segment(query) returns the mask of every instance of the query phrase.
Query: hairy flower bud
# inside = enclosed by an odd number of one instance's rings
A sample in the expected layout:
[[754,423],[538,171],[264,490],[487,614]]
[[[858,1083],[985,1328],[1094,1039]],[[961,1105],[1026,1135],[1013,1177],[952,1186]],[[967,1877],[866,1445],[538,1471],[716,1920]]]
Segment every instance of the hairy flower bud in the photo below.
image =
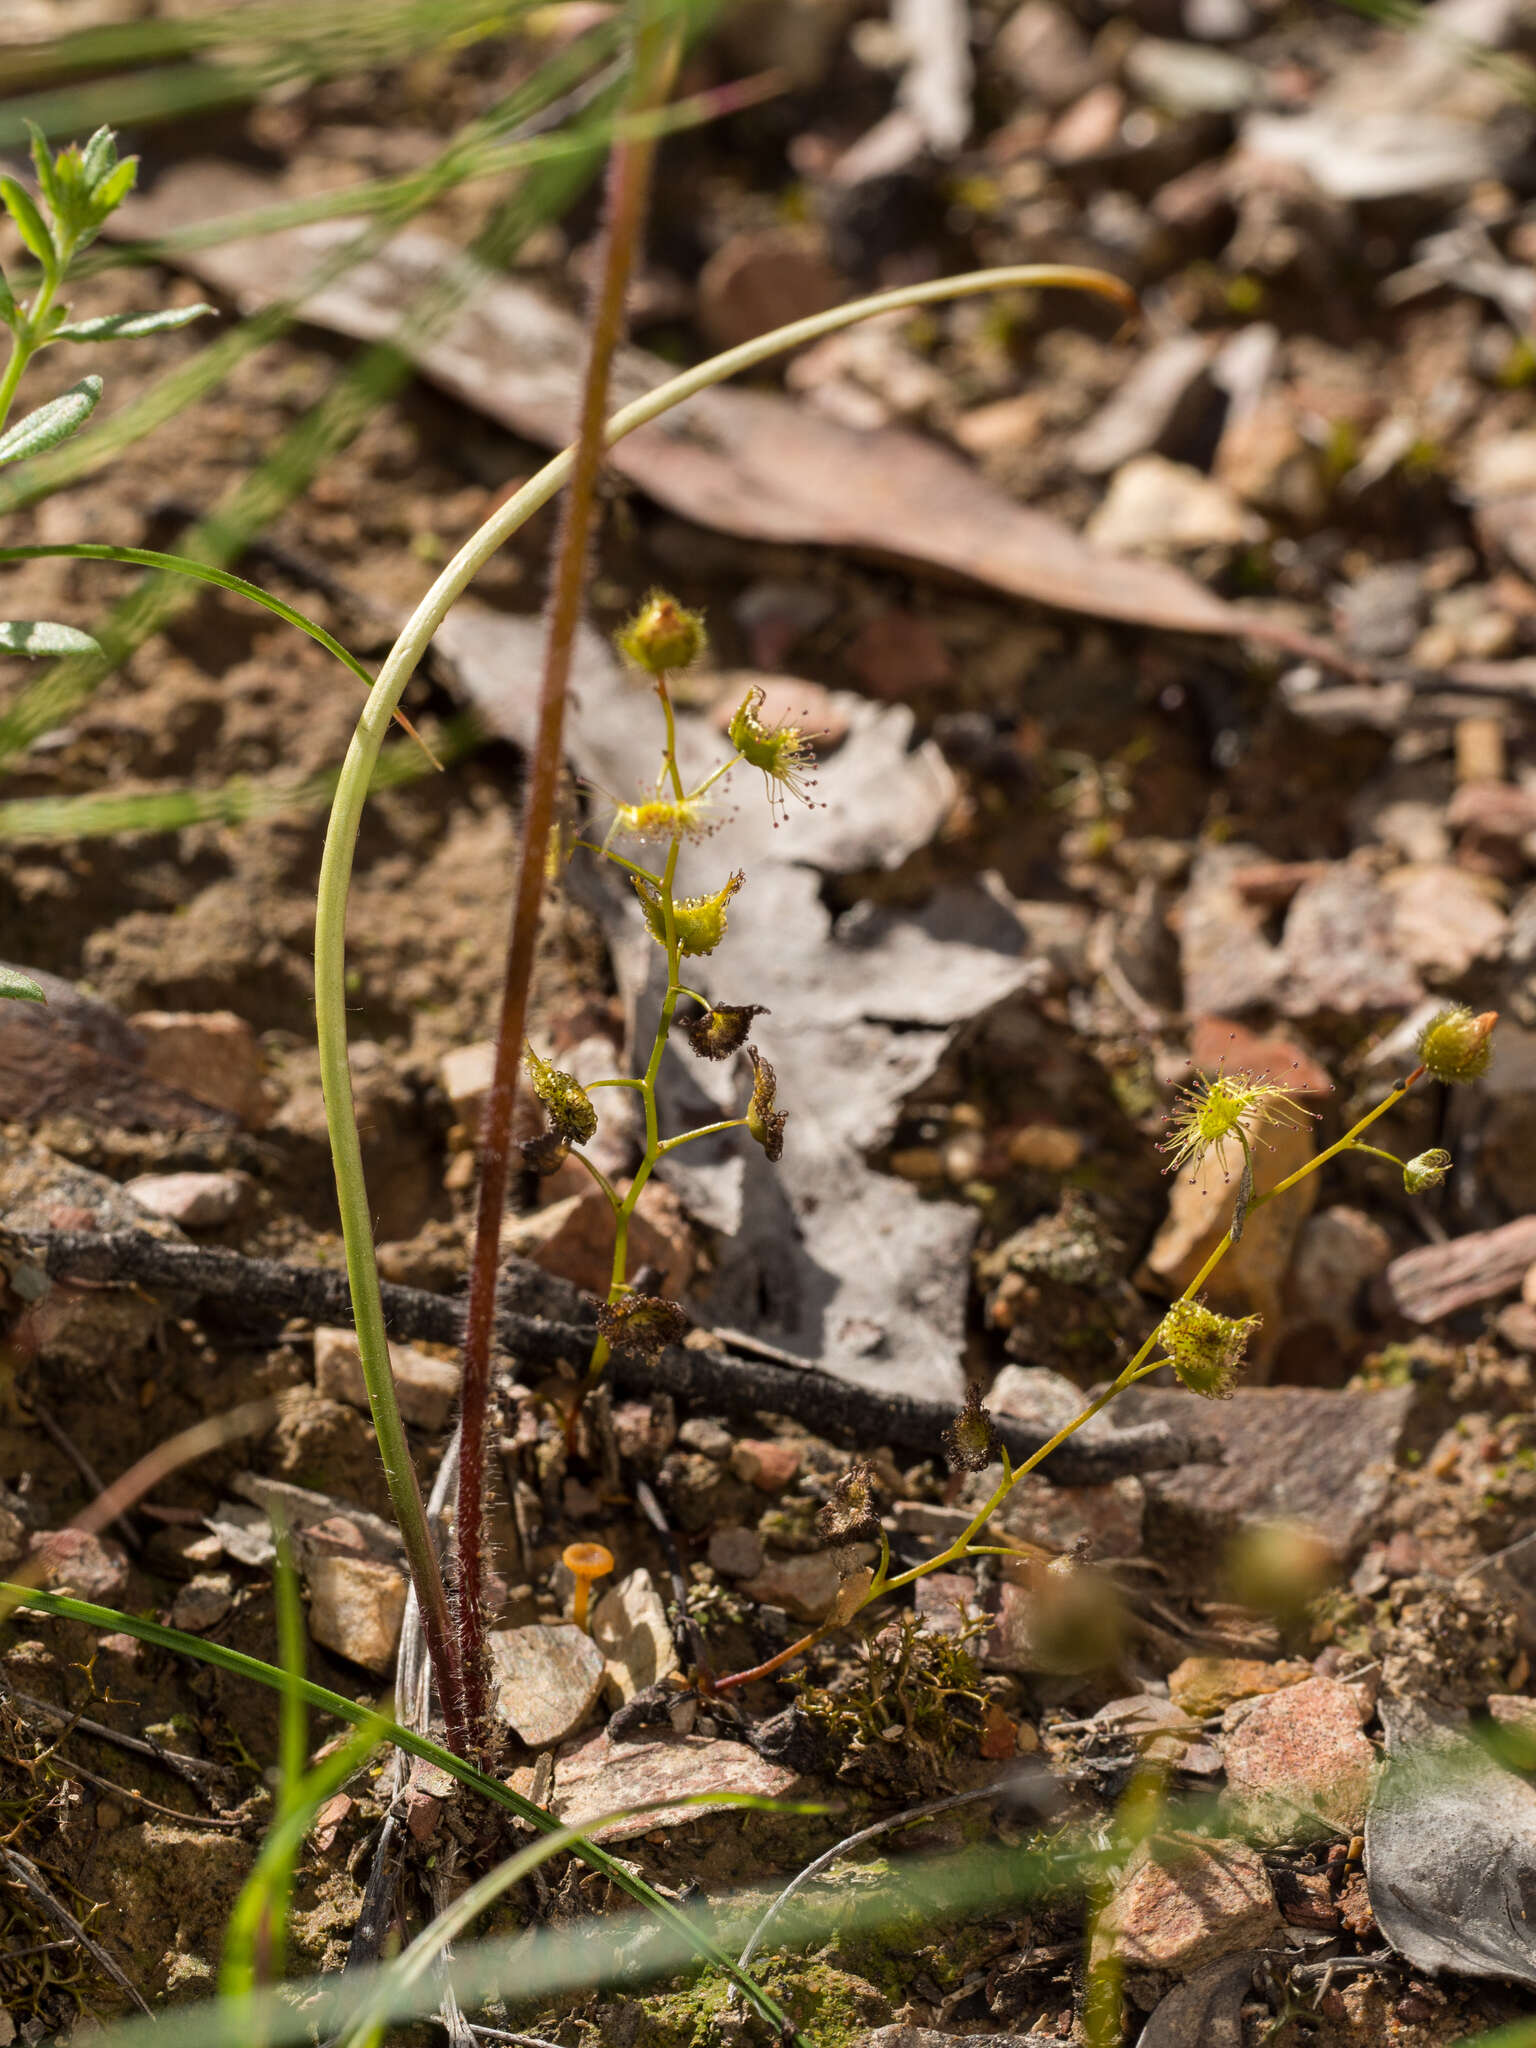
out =
[[1426,1026],[1419,1039],[1418,1057],[1433,1079],[1450,1084],[1476,1081],[1486,1072],[1491,1058],[1491,1038],[1499,1013],[1491,1011],[1476,1015],[1465,1005],[1455,1004],[1442,1009]]
[[635,664],[653,674],[689,668],[696,661],[706,644],[703,615],[687,610],[666,592],[653,590],[635,614],[616,635],[618,646]]
[[992,1416],[982,1403],[979,1387],[973,1383],[967,1389],[964,1406],[954,1422],[943,1433],[943,1442],[947,1458],[952,1466],[972,1471],[981,1471],[996,1455],[998,1439]]
[[1411,1195],[1443,1185],[1453,1165],[1451,1154],[1440,1148],[1433,1148],[1411,1158],[1404,1166],[1403,1179],[1405,1192]]
[[679,1304],[663,1297],[631,1293],[599,1308],[597,1323],[599,1333],[614,1351],[628,1351],[653,1361],[672,1344],[681,1342],[690,1327],[689,1318]]
[[816,1516],[817,1530],[825,1542],[839,1544],[875,1540],[880,1534],[874,1468],[867,1460],[854,1459],[845,1470]]
[[744,1047],[754,1018],[769,1012],[763,1005],[716,1005],[681,1028],[693,1051],[700,1057],[716,1061],[728,1059]]
[[1259,1325],[1259,1316],[1236,1319],[1223,1316],[1196,1299],[1185,1298],[1172,1303],[1156,1333],[1179,1380],[1190,1391],[1208,1399],[1226,1399],[1233,1393],[1249,1336]]
[[[727,928],[727,904],[744,884],[745,874],[739,870],[732,873],[720,890],[713,895],[678,899],[674,903],[675,930],[681,954],[685,956],[708,955],[718,946]],[[654,884],[640,876],[633,876],[632,881],[648,926],[659,944],[666,945],[666,921],[661,894]]]
[[746,1049],[754,1071],[754,1085],[746,1115],[746,1126],[750,1135],[763,1149],[770,1162],[777,1162],[782,1156],[787,1113],[776,1109],[776,1074],[771,1064],[762,1058],[754,1046],[749,1045]]
[[578,1145],[589,1141],[597,1129],[597,1113],[586,1092],[573,1076],[542,1060],[530,1046],[526,1049],[525,1062],[535,1095],[545,1107],[554,1128],[564,1140]]

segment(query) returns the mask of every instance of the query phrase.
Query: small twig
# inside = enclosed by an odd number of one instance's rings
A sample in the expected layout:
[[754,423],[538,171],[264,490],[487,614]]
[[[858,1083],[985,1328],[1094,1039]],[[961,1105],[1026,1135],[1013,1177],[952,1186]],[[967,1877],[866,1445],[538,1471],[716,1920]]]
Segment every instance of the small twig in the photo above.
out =
[[226,1766],[167,1750],[148,1739],[128,1734],[16,1690],[0,1679],[0,1698],[54,1723],[67,1725],[69,1730],[109,1744],[127,1752],[150,1760],[199,1791],[211,1783],[227,1789],[233,1776]]
[[[953,1418],[952,1405],[879,1392],[834,1378],[809,1361],[794,1367],[763,1359],[674,1345],[652,1363],[620,1352],[610,1365],[618,1389],[639,1396],[669,1392],[687,1412],[745,1417],[761,1412],[790,1417],[820,1436],[862,1448],[879,1441],[912,1453],[933,1452]],[[171,1289],[207,1299],[238,1300],[244,1309],[348,1326],[353,1321],[347,1276],[339,1271],[298,1266],[164,1240],[139,1232],[18,1233],[29,1253],[49,1274]],[[1065,1485],[1089,1484],[1221,1458],[1219,1445],[1193,1414],[1188,1424],[1146,1423],[1071,1438],[1054,1453],[1044,1478]],[[578,1291],[519,1261],[503,1268],[511,1296],[557,1306],[560,1316],[530,1314],[504,1301],[497,1316],[497,1341],[526,1368],[551,1370],[585,1356],[591,1344],[596,1305]],[[406,1339],[458,1343],[462,1329],[462,1302],[448,1296],[385,1283],[380,1292],[391,1332]],[[1048,1439],[1042,1431],[1000,1414],[994,1418],[1001,1443],[1016,1461],[1028,1457]]]
[[64,1778],[81,1780],[114,1797],[130,1801],[148,1811],[171,1819],[181,1824],[223,1830],[241,1830],[249,1824],[245,1816],[221,1817],[173,1808],[152,1800],[136,1789],[121,1785],[54,1750],[47,1760]]
[[[86,1455],[72,1440],[45,1404],[34,1395],[30,1404],[33,1415],[49,1438],[71,1462],[93,1495],[99,1499],[107,1493],[105,1484]],[[111,1518],[130,1553],[136,1556],[142,1551],[142,1541],[137,1531],[124,1514],[113,1512]]]
[[36,1866],[14,1849],[0,1844],[0,1864],[15,1883],[19,1884],[42,1910],[86,1951],[97,1965],[146,2016],[151,2016],[151,2009],[137,1988],[106,1950],[90,1935],[79,1921],[50,1890]]

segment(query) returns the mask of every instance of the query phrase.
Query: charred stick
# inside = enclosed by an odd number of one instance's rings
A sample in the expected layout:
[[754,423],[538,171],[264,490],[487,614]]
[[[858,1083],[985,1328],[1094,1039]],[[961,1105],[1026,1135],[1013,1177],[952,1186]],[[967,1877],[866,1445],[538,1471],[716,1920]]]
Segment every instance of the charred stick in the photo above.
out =
[[[861,1447],[884,1443],[907,1453],[931,1452],[954,1417],[950,1406],[844,1383],[810,1364],[798,1366],[675,1345],[653,1362],[616,1355],[612,1375],[619,1390],[639,1397],[666,1391],[688,1412],[748,1418],[763,1411],[793,1419],[820,1436]],[[52,1277],[168,1289],[205,1300],[238,1301],[244,1310],[344,1325],[352,1321],[346,1272],[293,1265],[131,1232],[22,1233],[11,1240]],[[509,1260],[497,1326],[498,1343],[521,1366],[549,1370],[583,1363],[591,1345],[597,1304],[525,1263]],[[1054,1454],[1041,1475],[1064,1485],[1098,1484],[1122,1476],[1220,1460],[1219,1447],[1194,1418],[1188,1427],[1149,1422],[1073,1437]],[[390,1332],[402,1339],[459,1344],[464,1304],[456,1298],[386,1283],[380,1288]],[[999,1414],[995,1419],[1000,1439],[1017,1462],[1037,1451],[1050,1434]]]

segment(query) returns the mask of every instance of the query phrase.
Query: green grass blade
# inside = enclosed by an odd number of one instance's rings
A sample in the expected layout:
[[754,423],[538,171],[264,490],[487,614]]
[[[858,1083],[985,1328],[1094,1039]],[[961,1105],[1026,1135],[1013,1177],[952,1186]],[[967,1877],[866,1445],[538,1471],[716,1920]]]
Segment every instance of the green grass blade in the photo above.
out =
[[[210,822],[232,827],[283,812],[313,809],[331,800],[339,770],[331,770],[302,778],[261,782],[238,777],[218,786],[0,800],[0,843],[50,843],[142,833],[166,833]],[[371,791],[405,786],[470,753],[482,737],[473,717],[455,720],[438,740],[438,761],[430,760],[414,743],[391,746],[382,753]]]
[[[206,582],[251,600],[309,636],[371,689],[373,678],[360,661],[318,623],[250,581],[214,565],[181,555],[107,544],[79,543],[0,548],[0,562],[51,557],[62,557],[110,561],[132,566],[141,566]],[[0,755],[6,751],[4,739],[0,737]],[[0,719],[1,736],[6,722]]]
[[[67,1596],[0,1582],[0,1613],[20,1609],[43,1613],[105,1631],[125,1633],[147,1643],[280,1692],[293,1682],[281,1669],[221,1644]],[[807,2048],[775,2000],[683,1912],[617,1859],[590,1842],[580,1842],[573,1852],[684,1939],[693,1954],[727,1972],[756,2011],[790,2043]],[[560,1831],[559,1819],[430,1739],[386,1719],[381,1722],[382,1737],[406,1753],[429,1761],[544,1835]],[[306,1703],[358,1727],[377,1718],[366,1708],[306,1678],[297,1687]]]
[[[387,1735],[387,1724],[376,1718],[366,1722],[329,1758],[286,1788],[287,1807],[269,1831],[255,1863],[233,1906],[224,1934],[224,1951],[219,1981],[219,1999],[246,2004],[264,1982],[276,1981],[281,1975],[294,1871],[306,1837],[321,1806],[346,1782]],[[258,2017],[252,2016],[248,2037],[254,2048],[266,2032]]]

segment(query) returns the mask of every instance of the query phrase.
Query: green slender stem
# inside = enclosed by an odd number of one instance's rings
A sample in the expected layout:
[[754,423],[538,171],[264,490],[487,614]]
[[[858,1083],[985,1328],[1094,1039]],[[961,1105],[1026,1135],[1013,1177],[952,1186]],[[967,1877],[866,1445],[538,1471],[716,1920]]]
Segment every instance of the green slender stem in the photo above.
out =
[[[384,1339],[384,1324],[348,1058],[345,930],[352,866],[369,784],[395,708],[444,618],[488,560],[570,479],[576,452],[571,446],[552,459],[481,526],[438,575],[401,631],[379,671],[347,751],[330,812],[318,888],[315,943],[315,1002],[321,1076],[355,1318],[371,1406],[395,1419],[379,1434],[391,1496],[420,1599],[429,1649],[457,1710],[462,1699],[447,1641],[446,1602],[398,1417]],[[1021,288],[1081,288],[1133,308],[1135,295],[1109,274],[1068,266],[1019,264],[882,292],[781,328],[687,370],[619,410],[606,422],[605,441],[609,447],[706,389],[781,354],[881,313],[978,294]]]
[[0,430],[4,430],[19,382],[34,351],[29,342],[19,333],[13,336],[10,357],[3,376],[0,380]]
[[736,1117],[691,1130],[661,1142],[657,1149],[659,1155],[664,1155],[686,1144],[744,1126],[747,1121],[745,1117]]
[[583,1166],[603,1192],[616,1212],[620,1208],[622,1199],[609,1180],[588,1156],[574,1149],[569,1155]]
[[594,853],[657,887],[661,886],[661,877],[615,853],[609,847],[596,845],[582,838],[573,842],[576,847]]
[[1394,1166],[1400,1170],[1404,1169],[1404,1162],[1389,1152],[1379,1147],[1357,1143],[1349,1149],[1370,1155]]
[[[1049,1440],[1015,1468],[1004,1454],[1002,1480],[967,1526],[943,1551],[891,1579],[878,1570],[855,1613],[922,1577],[977,1555],[993,1554],[993,1548],[975,1543],[991,1517],[1002,1507],[1018,1482],[1039,1466],[1131,1384],[1161,1369],[1167,1360],[1152,1357],[1162,1324],[1160,1319],[1112,1384]],[[1274,1199],[1344,1151],[1357,1148],[1358,1136],[1399,1103],[1422,1076],[1422,1067],[1397,1086],[1342,1137],[1268,1191],[1250,1200],[1249,1212]],[[715,1690],[725,1690],[771,1675],[817,1644],[836,1624],[829,1621],[762,1665],[715,1681]],[[1234,1241],[1229,1230],[1225,1231],[1179,1299],[1195,1298]]]
[[584,1084],[586,1091],[590,1093],[602,1088],[619,1088],[640,1089],[643,1084],[638,1077],[607,1077],[602,1079]]

